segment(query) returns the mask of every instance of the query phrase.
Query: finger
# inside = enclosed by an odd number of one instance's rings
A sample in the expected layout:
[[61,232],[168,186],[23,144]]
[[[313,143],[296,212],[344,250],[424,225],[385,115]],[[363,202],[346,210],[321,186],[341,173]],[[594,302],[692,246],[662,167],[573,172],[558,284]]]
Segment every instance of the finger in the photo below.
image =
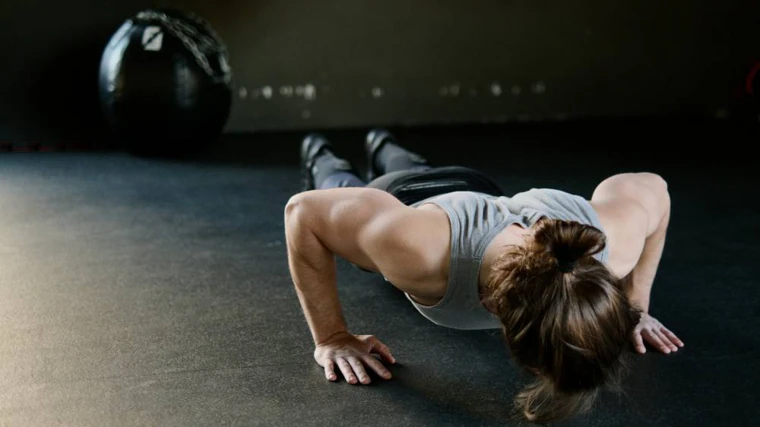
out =
[[334,381],[337,379],[337,375],[335,374],[334,367],[334,363],[332,360],[328,360],[325,364],[324,368],[326,377],[329,381]]
[[662,332],[674,343],[680,347],[684,347],[684,343],[672,332],[668,329],[664,327],[662,327]]
[[670,353],[670,349],[660,340],[656,333],[648,329],[643,330],[643,334],[649,343],[661,350],[663,353],[668,354]]
[[383,359],[389,363],[394,364],[396,363],[396,361],[388,347],[377,339],[375,338],[370,340],[371,347],[371,351],[376,353],[380,355]]
[[374,357],[370,355],[363,357],[363,362],[381,377],[385,379],[391,379],[391,373],[385,367],[381,362]]
[[372,381],[369,376],[366,372],[365,367],[359,359],[355,357],[348,357],[347,359],[362,384],[368,384]]
[[636,330],[633,336],[635,348],[638,352],[642,354],[646,353],[646,349],[641,335],[641,331],[640,330]]
[[351,384],[356,384],[357,380],[351,367],[347,361],[343,358],[338,358],[337,363],[346,381]]
[[656,329],[655,332],[660,340],[672,351],[674,352],[678,351],[678,347],[663,333],[661,329]]

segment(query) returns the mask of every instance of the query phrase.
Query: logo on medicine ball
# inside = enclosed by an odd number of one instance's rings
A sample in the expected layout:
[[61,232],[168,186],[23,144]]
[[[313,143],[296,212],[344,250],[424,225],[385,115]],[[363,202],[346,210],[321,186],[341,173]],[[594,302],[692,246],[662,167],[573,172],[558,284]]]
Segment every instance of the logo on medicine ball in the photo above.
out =
[[163,33],[161,27],[155,26],[149,26],[144,29],[142,37],[142,43],[144,50],[149,51],[157,51],[161,50],[163,38]]

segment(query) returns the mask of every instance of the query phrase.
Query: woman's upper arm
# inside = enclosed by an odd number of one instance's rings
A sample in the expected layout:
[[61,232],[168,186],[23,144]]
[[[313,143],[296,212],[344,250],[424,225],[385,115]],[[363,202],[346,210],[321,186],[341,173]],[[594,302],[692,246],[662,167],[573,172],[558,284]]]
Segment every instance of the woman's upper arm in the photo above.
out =
[[390,194],[375,189],[363,188],[338,188],[326,190],[315,190],[297,194],[291,198],[285,209],[286,227],[307,227],[329,251],[363,268],[370,268],[374,267],[363,249],[362,238],[373,225],[393,210],[404,208],[403,204]]
[[643,172],[645,173],[627,173],[615,175],[602,181],[595,190],[591,200],[593,204],[611,206],[619,210],[632,210],[631,215],[635,217],[643,216],[636,221],[638,226],[642,220],[646,222],[645,229],[647,235],[653,233],[670,211],[670,200],[667,183],[662,177],[656,174]]
[[307,226],[323,245],[333,253],[362,268],[379,272],[392,281],[394,277],[423,274],[433,268],[437,268],[436,261],[448,252],[448,220],[444,213],[419,210],[406,206],[388,193],[373,189],[349,189],[322,190],[302,193],[291,200],[286,208],[286,217],[302,226]]
[[617,276],[624,276],[634,268],[640,257],[647,239],[657,228],[670,209],[667,185],[659,175],[647,173],[618,174],[605,180],[594,191],[591,202],[598,214],[606,235],[610,255],[608,263]]

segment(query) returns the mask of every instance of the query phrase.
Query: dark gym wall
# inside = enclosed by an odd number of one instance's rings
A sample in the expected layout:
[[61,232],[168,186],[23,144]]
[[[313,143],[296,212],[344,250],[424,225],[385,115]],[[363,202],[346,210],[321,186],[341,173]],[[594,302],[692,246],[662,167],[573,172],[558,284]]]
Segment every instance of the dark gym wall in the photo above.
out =
[[0,142],[51,142],[61,138],[73,143],[81,139],[101,138],[104,133],[97,101],[97,77],[100,54],[108,39],[123,19],[151,2],[141,0],[101,2],[94,0],[69,0],[61,3],[39,0],[3,0],[0,4],[0,38],[4,47],[0,65]]
[[[587,116],[665,115],[734,116],[749,103],[744,79],[760,56],[759,2],[744,0],[706,1],[681,0],[591,1],[417,0],[358,1],[354,0],[263,0],[206,2],[197,0],[103,2],[76,0],[59,3],[36,0],[3,0],[1,34],[6,46],[0,73],[0,138],[90,137],[102,131],[94,94],[99,53],[110,35],[126,17],[146,6],[173,6],[196,12],[210,21],[228,45],[235,78],[235,102],[227,129],[231,132],[332,127],[502,121],[557,120]],[[73,108],[75,101],[83,101],[84,109]]]
[[[741,105],[743,81],[755,60],[760,60],[759,2],[744,0],[708,1],[680,0],[601,1],[457,0],[395,0],[373,1],[339,0],[293,0],[289,1],[257,1],[239,5],[239,13],[221,29],[230,46],[238,93],[230,129],[249,130],[266,128],[362,125],[377,123],[405,124],[550,119],[562,119],[575,116],[678,115],[722,116]],[[222,8],[195,2],[205,15],[221,24]],[[310,83],[317,91],[312,102],[294,92]],[[261,96],[270,87],[272,98]]]

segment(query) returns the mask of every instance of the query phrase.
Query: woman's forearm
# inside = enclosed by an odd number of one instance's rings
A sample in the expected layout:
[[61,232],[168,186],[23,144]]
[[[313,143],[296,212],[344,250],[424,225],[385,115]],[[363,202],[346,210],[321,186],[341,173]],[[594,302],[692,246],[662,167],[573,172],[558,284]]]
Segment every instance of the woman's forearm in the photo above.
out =
[[302,212],[297,207],[286,210],[285,226],[289,267],[299,301],[312,335],[314,341],[317,345],[324,342],[336,334],[348,331],[342,315],[337,288],[336,267],[335,255],[325,246],[320,241],[310,228]]
[[666,238],[669,221],[669,211],[663,217],[660,223],[652,234],[647,237],[640,259],[632,271],[632,286],[629,292],[629,300],[639,309],[648,312],[649,308],[651,291],[661,259]]

